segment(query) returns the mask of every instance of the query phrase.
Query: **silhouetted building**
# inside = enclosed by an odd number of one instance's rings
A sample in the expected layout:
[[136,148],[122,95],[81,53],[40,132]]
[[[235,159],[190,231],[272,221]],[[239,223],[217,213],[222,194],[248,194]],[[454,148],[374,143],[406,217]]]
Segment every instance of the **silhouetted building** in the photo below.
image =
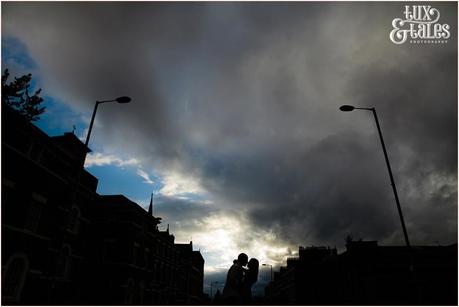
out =
[[405,246],[378,246],[376,242],[354,241],[347,244],[347,250],[340,257],[341,278],[339,285],[340,293],[342,300],[355,304],[374,304],[387,305],[391,304],[416,305],[457,305],[457,244],[446,246],[413,246],[409,248]]
[[199,251],[193,251],[191,241],[186,250],[181,244],[174,244],[174,236],[167,231],[158,231],[159,219],[122,195],[101,196],[96,193],[98,180],[83,168],[84,160],[89,149],[72,133],[51,137],[10,109],[5,106],[2,111],[2,304],[19,304],[24,305],[49,304],[197,304],[202,296],[202,281],[204,261]]
[[[129,304],[192,304],[200,302],[202,292],[204,260],[199,252],[192,250],[192,244],[175,244],[173,235],[166,231],[158,231],[159,219],[152,216],[142,208],[122,195],[110,195],[108,196],[99,196],[93,219],[93,224],[95,236],[92,241],[92,249],[97,253],[97,260],[91,270],[97,273],[98,280],[94,279],[94,285],[101,284],[108,285],[103,289],[105,293],[100,296],[101,303],[110,304],[116,304],[122,302]],[[201,279],[194,278],[193,271],[199,272]],[[200,262],[195,261],[196,255],[200,256]]]
[[192,242],[188,244],[176,244],[176,247],[180,250],[182,257],[184,260],[180,268],[185,272],[186,282],[184,286],[184,291],[189,294],[189,303],[198,304],[203,301],[203,293],[204,271],[204,259],[199,251],[193,251]]
[[337,250],[323,247],[299,247],[299,255],[295,258],[288,258],[286,266],[280,268],[279,272],[274,272],[274,281],[269,284],[265,290],[266,297],[271,303],[280,304],[300,304],[304,302],[311,302],[311,304],[317,303],[316,297],[321,290],[323,280],[328,280],[332,277],[324,272],[323,268],[320,264],[327,259],[337,255]]
[[[80,275],[80,268],[89,262],[90,252],[86,247],[89,229],[91,206],[96,196],[97,179],[82,169],[86,148],[73,134],[68,133],[60,137],[51,137],[5,106],[2,110],[2,280],[2,303],[6,304],[21,303],[19,304],[79,303],[78,284],[88,278]],[[80,177],[77,184],[76,177]]]
[[299,258],[287,260],[287,267],[281,267],[279,272],[275,272],[273,281],[265,289],[268,302],[272,304],[324,305],[392,305],[396,304],[405,305],[457,305],[457,244],[449,246],[422,246],[409,248],[404,246],[378,246],[377,241],[350,241],[347,246],[347,250],[343,253],[338,255],[335,249],[320,247],[299,248]]

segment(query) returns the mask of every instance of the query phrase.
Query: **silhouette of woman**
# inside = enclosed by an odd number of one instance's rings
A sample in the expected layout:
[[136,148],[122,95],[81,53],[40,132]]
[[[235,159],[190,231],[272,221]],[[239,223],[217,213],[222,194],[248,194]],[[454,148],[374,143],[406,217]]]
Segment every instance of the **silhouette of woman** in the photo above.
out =
[[256,258],[251,258],[247,265],[248,269],[245,272],[242,285],[242,300],[244,304],[248,304],[252,303],[252,293],[251,289],[253,285],[257,282],[258,276],[259,266],[259,262]]

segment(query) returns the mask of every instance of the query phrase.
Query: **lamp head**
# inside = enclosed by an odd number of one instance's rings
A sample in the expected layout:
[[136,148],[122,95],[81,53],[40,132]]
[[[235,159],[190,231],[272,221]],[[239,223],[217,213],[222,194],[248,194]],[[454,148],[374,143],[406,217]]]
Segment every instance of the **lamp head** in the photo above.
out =
[[348,105],[342,105],[339,109],[344,112],[347,112],[352,111],[356,108],[354,106]]
[[131,102],[131,98],[126,96],[121,96],[123,97],[119,97],[115,99],[118,103],[127,103]]

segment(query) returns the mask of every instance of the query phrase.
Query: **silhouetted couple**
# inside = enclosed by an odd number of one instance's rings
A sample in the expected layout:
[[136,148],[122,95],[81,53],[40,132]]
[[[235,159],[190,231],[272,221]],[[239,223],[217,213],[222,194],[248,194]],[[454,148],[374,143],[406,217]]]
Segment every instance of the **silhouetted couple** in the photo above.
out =
[[223,290],[222,297],[223,303],[230,305],[250,304],[252,301],[252,296],[251,289],[253,284],[257,282],[259,263],[257,259],[253,258],[248,261],[248,257],[245,253],[240,253],[237,260],[234,260],[232,265],[228,272],[225,286]]

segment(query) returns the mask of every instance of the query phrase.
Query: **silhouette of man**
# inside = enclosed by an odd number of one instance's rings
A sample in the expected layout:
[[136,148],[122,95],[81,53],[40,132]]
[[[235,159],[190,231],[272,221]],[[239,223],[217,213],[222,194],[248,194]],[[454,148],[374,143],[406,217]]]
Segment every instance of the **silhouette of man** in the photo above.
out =
[[243,283],[244,273],[245,269],[242,267],[247,265],[248,261],[248,257],[244,252],[238,255],[238,259],[233,261],[233,265],[231,267],[228,272],[226,281],[224,289],[223,288],[222,298],[226,304],[231,305],[240,304],[242,301]]

